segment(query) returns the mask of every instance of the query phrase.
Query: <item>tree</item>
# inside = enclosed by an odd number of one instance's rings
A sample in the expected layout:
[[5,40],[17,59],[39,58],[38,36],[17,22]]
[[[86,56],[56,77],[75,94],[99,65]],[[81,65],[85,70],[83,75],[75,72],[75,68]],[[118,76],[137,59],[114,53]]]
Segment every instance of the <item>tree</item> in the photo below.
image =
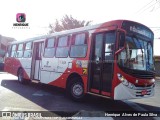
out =
[[59,22],[56,18],[56,22],[53,24],[49,24],[50,31],[48,32],[50,33],[59,32],[59,31],[72,29],[86,26],[90,25],[91,21],[87,21],[83,20],[82,21],[75,19],[70,15],[71,16],[66,15],[65,16],[64,15],[60,21]]

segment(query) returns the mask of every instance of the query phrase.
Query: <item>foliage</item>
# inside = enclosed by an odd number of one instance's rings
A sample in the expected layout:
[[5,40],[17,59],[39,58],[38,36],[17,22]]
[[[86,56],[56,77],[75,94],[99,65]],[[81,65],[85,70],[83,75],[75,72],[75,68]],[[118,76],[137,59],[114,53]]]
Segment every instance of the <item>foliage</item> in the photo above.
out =
[[59,22],[56,18],[56,22],[53,24],[49,24],[49,25],[50,30],[49,33],[59,32],[60,31],[72,29],[86,26],[90,25],[91,21],[87,21],[83,20],[81,21],[74,18],[70,15],[71,16],[66,15],[64,16],[63,17]]

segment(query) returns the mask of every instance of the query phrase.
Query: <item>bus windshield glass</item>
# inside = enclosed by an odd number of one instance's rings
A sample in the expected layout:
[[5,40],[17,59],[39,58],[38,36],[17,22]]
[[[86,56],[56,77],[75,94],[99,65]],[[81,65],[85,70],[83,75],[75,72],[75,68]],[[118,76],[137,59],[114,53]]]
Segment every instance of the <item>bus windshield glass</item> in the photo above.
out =
[[125,67],[131,69],[137,70],[154,71],[153,56],[153,50],[152,43],[150,41],[146,41],[141,39],[134,35],[135,36],[126,36],[125,50],[124,48],[123,52],[122,50],[118,57],[118,61],[120,66]]

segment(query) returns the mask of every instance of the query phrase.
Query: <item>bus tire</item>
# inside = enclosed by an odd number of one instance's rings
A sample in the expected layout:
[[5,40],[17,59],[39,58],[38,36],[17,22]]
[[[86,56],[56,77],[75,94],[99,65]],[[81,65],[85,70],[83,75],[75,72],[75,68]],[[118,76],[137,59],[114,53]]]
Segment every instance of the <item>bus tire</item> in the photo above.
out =
[[78,79],[80,78],[72,78],[71,82],[69,84],[67,89],[69,97],[73,100],[78,102],[83,101],[84,97],[84,86],[82,82],[80,82],[82,81]]
[[25,83],[24,75],[23,70],[21,67],[18,71],[18,81],[23,84]]

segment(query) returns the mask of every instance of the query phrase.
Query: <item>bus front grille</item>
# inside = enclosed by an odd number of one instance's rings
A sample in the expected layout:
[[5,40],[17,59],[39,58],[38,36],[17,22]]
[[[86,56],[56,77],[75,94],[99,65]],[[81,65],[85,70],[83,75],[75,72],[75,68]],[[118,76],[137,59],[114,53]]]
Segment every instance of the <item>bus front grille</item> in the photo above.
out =
[[[148,96],[152,94],[153,89],[154,85],[146,87],[135,87],[135,96],[138,97]],[[142,94],[143,91],[146,91],[146,94]]]

